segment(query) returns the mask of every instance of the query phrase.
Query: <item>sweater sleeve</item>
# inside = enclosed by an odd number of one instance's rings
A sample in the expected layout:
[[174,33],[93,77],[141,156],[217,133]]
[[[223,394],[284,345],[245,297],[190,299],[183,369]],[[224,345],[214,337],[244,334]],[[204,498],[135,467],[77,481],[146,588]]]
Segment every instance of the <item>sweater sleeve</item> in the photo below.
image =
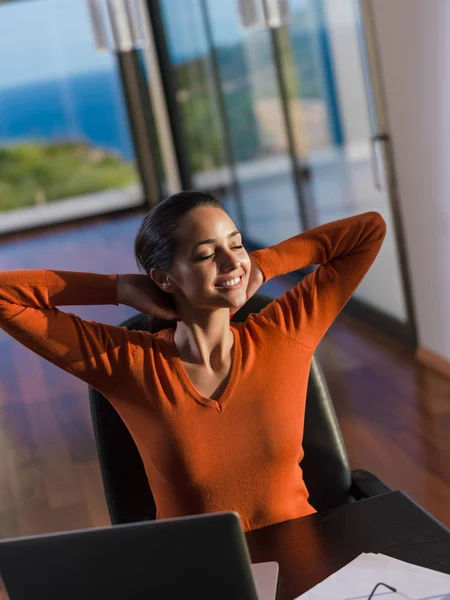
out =
[[386,225],[382,216],[376,212],[368,212],[331,222],[297,235],[268,248],[259,250],[252,253],[264,276],[264,282],[276,276],[312,265],[319,265],[316,269],[280,297],[275,299],[254,318],[259,318],[310,347],[315,349],[327,330],[349,299],[373,263],[380,249],[386,233]]
[[116,282],[118,276],[66,271],[33,270],[0,271],[0,326],[3,330],[29,349],[105,394],[113,390],[132,363],[135,349],[130,340],[130,331],[122,327],[84,320],[76,315],[59,310],[56,306],[73,305],[91,305],[118,304]]

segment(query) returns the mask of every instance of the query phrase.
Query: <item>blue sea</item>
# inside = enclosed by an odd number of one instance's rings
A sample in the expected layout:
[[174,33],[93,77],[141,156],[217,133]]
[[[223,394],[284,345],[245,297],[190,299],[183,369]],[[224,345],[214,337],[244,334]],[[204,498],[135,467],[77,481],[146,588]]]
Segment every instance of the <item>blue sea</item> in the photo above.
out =
[[0,145],[29,140],[49,141],[86,140],[97,147],[118,152],[127,160],[134,159],[134,152],[121,85],[116,70],[111,70],[75,76],[14,88],[0,89]]

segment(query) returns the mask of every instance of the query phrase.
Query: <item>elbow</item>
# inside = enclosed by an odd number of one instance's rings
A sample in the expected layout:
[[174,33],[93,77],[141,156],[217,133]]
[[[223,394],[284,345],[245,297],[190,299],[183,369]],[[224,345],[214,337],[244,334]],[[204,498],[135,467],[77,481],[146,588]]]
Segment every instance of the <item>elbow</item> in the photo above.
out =
[[375,211],[370,211],[365,214],[367,221],[370,225],[370,227],[374,233],[377,239],[384,239],[386,232],[387,226],[384,218],[379,212]]

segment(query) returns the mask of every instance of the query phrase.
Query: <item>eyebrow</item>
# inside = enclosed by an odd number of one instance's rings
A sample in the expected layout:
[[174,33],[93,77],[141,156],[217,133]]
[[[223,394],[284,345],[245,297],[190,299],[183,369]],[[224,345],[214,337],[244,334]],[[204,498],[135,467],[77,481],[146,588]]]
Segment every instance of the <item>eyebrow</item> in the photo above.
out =
[[[207,239],[197,243],[193,246],[193,250],[194,249],[201,245],[206,244],[211,244],[217,241],[216,239]],[[227,239],[231,239],[230,238],[240,234],[240,232],[236,230],[227,235]]]

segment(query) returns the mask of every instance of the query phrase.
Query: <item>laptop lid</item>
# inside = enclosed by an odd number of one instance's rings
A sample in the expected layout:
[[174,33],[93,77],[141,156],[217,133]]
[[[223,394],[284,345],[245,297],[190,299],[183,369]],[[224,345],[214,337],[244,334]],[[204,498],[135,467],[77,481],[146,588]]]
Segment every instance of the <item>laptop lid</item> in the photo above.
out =
[[106,597],[110,600],[141,600],[145,598],[171,600],[187,598],[225,600],[259,600],[250,564],[250,556],[237,512],[222,512],[99,528],[0,540],[0,572],[12,600],[29,600],[33,598],[44,598],[48,600],[96,600]]

